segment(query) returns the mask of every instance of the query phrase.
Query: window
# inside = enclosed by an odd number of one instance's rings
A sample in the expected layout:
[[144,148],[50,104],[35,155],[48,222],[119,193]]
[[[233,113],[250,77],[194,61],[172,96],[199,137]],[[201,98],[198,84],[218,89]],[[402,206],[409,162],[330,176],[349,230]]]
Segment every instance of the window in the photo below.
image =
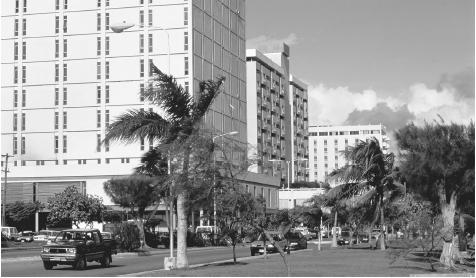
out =
[[26,20],[24,17],[22,20],[22,33],[24,37],[26,34]]
[[63,105],[67,105],[67,89],[65,86],[63,89]]
[[58,82],[59,80],[59,64],[55,64],[55,82]]
[[97,3],[97,7],[101,7],[101,0],[98,0]]
[[144,34],[140,34],[139,36],[140,52],[140,53],[144,53]]
[[324,156],[324,160],[327,161],[328,160],[328,156]]
[[359,131],[350,131],[350,135],[358,135],[359,133]]
[[63,42],[63,57],[67,57],[67,47],[68,49],[67,44],[67,39],[64,39]]
[[[101,31],[101,14],[99,13],[97,13],[97,31]],[[99,2],[98,4],[100,4]]]
[[101,112],[99,109],[97,112],[97,128],[100,128],[101,126]]
[[55,33],[58,34],[59,32],[59,16],[55,16]]
[[[105,140],[104,145],[105,143],[105,151],[108,152],[109,152],[109,140]],[[108,160],[107,158],[107,162],[108,164]]]
[[97,134],[97,145],[96,150],[97,152],[101,152],[101,135],[99,134]]
[[145,85],[144,84],[140,84],[140,101],[143,102],[144,100]]
[[67,160],[63,160],[63,164],[66,165],[67,165]]
[[98,80],[101,79],[101,62],[98,61],[97,64],[97,78]]
[[101,37],[97,37],[97,56],[100,56],[101,54]]
[[22,83],[26,83],[26,66],[22,66]]
[[153,52],[153,34],[149,34],[148,37],[148,50],[149,52]]
[[105,68],[105,78],[108,79],[109,79],[109,69],[110,69],[109,65],[109,61],[106,61]]
[[59,127],[59,112],[55,111],[54,127],[54,128],[56,131]]
[[189,44],[188,41],[188,32],[184,32],[184,50],[187,51],[188,49]]
[[14,90],[13,93],[13,107],[18,107],[18,90]]
[[68,0],[64,0],[64,8],[65,10],[68,9]]
[[14,84],[17,84],[18,82],[18,66],[14,66],[14,81],[13,79]]
[[325,167],[326,168],[328,168],[328,164],[326,162]]
[[327,146],[327,140],[324,140],[324,145]]
[[152,59],[149,59],[149,76],[152,76],[153,74],[153,63]]
[[153,20],[152,11],[150,8],[148,11],[148,23],[149,27],[152,27],[153,23]]
[[109,110],[106,110],[105,113],[105,127],[108,128],[109,126]]
[[319,132],[319,136],[328,136],[328,132]]
[[17,147],[18,142],[17,141],[17,137],[15,137],[17,136],[13,137],[13,154],[15,155],[17,154],[17,150],[18,146]]
[[184,7],[184,25],[187,26],[188,24],[188,7]]
[[67,17],[65,14],[63,17],[63,32],[66,33],[67,33]]
[[101,102],[101,86],[97,86],[97,104],[100,104]]
[[27,11],[27,0],[23,0],[23,12],[26,13]]
[[55,106],[59,105],[59,88],[55,88]]
[[110,52],[109,51],[110,41],[108,35],[105,39],[105,54],[108,55],[109,55]]
[[17,131],[18,129],[17,125],[18,123],[18,116],[15,112],[13,115],[13,131]]
[[55,58],[59,58],[59,40],[57,39],[55,39]]
[[105,92],[105,103],[109,103],[109,94],[110,88],[109,90],[109,85],[106,85]]
[[63,81],[67,81],[67,64],[63,64]]
[[55,0],[55,10],[59,10],[59,6],[60,6],[59,0]]
[[67,136],[65,135],[63,135],[63,153],[66,153],[67,151]]
[[14,59],[15,61],[18,60],[18,49],[19,51],[18,46],[18,42],[14,42]]
[[153,139],[151,138],[149,138],[149,150],[151,151],[153,148]]
[[15,13],[18,13],[19,11],[19,0],[15,0]]
[[54,137],[54,153],[58,153],[59,149],[59,138],[56,134]]
[[23,89],[22,92],[22,107],[25,107],[26,105],[26,90]]
[[109,0],[106,0],[106,6],[109,6]]
[[188,57],[184,57],[184,75],[188,75],[189,73],[189,61]]
[[139,19],[139,23],[140,27],[143,27],[144,25],[144,12],[142,9],[140,12]]
[[22,136],[21,139],[21,154],[25,154],[26,152],[26,141],[24,136]]
[[109,13],[106,13],[105,22],[105,26],[106,24],[105,29],[108,30],[109,30],[110,20]]
[[186,80],[184,84],[185,90],[188,94],[189,90],[189,82],[187,81]]
[[142,58],[140,61],[140,77],[144,77],[144,61]]

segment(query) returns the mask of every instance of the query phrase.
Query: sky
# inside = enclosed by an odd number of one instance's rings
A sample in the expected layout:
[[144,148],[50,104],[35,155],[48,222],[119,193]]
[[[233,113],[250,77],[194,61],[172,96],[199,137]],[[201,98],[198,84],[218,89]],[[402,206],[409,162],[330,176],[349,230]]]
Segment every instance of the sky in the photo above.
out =
[[247,48],[256,48],[264,52],[279,52],[283,41],[291,47],[290,60],[291,73],[308,84],[309,106],[309,125],[374,124],[384,123],[390,133],[410,122],[418,124],[437,119],[439,114],[446,122],[467,123],[475,118],[474,69],[475,49],[474,0],[246,0],[246,22]]

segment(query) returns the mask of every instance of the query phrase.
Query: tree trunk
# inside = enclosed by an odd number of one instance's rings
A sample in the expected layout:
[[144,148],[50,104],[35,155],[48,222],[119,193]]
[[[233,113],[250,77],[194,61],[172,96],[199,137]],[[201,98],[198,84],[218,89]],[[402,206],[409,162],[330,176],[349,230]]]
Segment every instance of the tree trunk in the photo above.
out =
[[332,247],[337,247],[337,240],[336,235],[337,231],[336,227],[337,229],[337,212],[336,210],[335,215],[334,223],[333,234],[332,232],[333,236],[331,246]]
[[143,249],[144,247],[148,247],[147,243],[146,245],[145,237],[144,224],[144,219],[142,218],[140,218],[134,221],[136,225],[137,226],[139,231],[140,245],[141,245],[140,248]]
[[188,268],[187,247],[187,218],[186,209],[187,193],[182,190],[177,197],[177,219],[178,217],[177,226],[177,268]]
[[380,250],[385,250],[385,241],[384,224],[384,217],[383,202],[380,202],[380,203],[382,207],[380,209],[380,218],[381,230],[380,228],[381,233],[380,238]]
[[233,259],[235,265],[237,263],[236,256],[236,250],[235,252],[236,243],[234,243],[232,247],[233,247]]
[[456,203],[456,192],[452,192],[449,203],[447,202],[446,193],[443,183],[438,183],[438,193],[440,200],[440,206],[442,214],[443,222],[442,234],[443,244],[443,249],[440,258],[440,262],[448,268],[453,268],[454,266],[455,249],[454,246],[454,222]]

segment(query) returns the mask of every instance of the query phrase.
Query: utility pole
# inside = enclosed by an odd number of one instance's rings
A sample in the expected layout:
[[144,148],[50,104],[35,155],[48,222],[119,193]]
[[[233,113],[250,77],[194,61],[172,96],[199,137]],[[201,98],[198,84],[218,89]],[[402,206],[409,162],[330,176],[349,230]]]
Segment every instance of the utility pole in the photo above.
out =
[[4,173],[4,186],[2,194],[2,215],[1,224],[2,226],[6,226],[6,214],[5,205],[6,201],[7,183],[7,179],[9,170],[8,169],[8,161],[9,157],[13,157],[7,153],[4,155],[0,155],[3,157],[5,157],[5,165],[4,170],[2,170]]

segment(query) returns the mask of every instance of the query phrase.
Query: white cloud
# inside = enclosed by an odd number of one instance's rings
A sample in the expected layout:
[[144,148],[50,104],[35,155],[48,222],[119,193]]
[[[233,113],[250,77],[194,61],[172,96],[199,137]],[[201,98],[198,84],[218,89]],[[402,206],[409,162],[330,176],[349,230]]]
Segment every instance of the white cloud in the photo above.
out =
[[265,53],[271,53],[278,52],[282,51],[282,46],[283,42],[289,45],[295,45],[299,42],[295,33],[290,33],[287,37],[281,38],[274,38],[266,35],[262,35],[257,37],[246,40],[246,49],[257,49]]

